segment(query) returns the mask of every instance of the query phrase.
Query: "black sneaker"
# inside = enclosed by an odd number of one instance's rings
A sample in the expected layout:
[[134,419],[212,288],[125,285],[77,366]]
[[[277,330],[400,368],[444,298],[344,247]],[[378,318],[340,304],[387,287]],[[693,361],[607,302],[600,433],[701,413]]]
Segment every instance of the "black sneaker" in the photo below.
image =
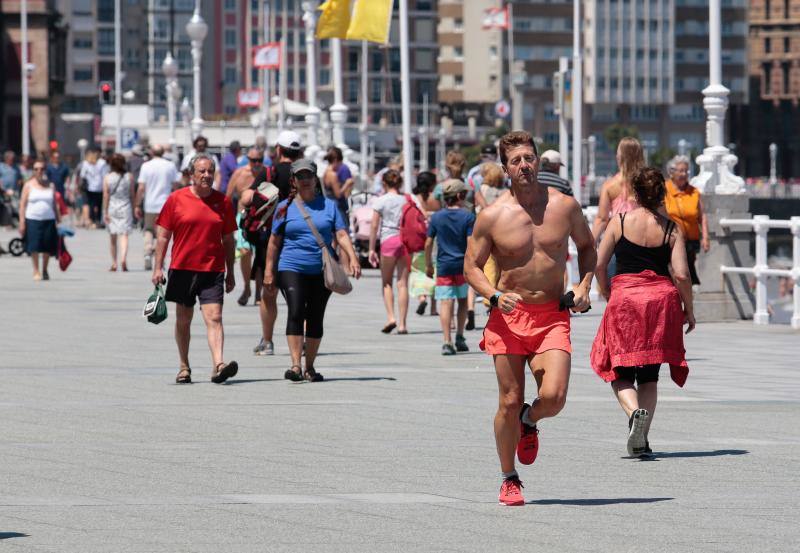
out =
[[455,347],[457,352],[468,352],[469,350],[467,344],[463,335],[456,335],[455,343]]
[[466,324],[465,329],[470,331],[475,329],[475,321],[474,310],[469,310],[467,314],[467,320]]
[[445,343],[442,347],[441,354],[444,356],[456,355],[456,350],[453,345],[449,343]]
[[629,420],[629,434],[627,442],[627,452],[630,457],[637,457],[645,452],[647,442],[645,435],[645,430],[647,419],[649,415],[647,410],[641,408],[633,411]]

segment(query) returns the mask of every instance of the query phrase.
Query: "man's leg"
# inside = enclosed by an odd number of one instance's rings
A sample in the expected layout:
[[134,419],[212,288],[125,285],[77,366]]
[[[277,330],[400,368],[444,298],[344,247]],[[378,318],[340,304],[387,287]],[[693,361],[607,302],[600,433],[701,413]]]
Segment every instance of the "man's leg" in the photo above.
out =
[[201,311],[203,315],[207,329],[207,333],[208,343],[212,358],[212,374],[219,364],[223,363],[223,356],[224,334],[222,322],[222,304],[218,303],[201,304]]
[[[241,297],[245,298],[244,303],[246,303],[251,294],[251,277],[252,253],[250,249],[244,248],[239,248],[240,260],[240,268],[242,275],[244,287],[244,290]],[[241,299],[239,303],[242,303]]]
[[440,301],[439,310],[440,321],[443,333],[444,343],[452,344],[450,326],[453,313],[454,303],[454,299],[444,299]]
[[180,304],[176,304],[176,314],[175,337],[178,348],[180,363],[181,367],[190,367],[188,358],[190,339],[190,329],[194,311],[194,307]]
[[[467,319],[468,311],[468,304],[469,306],[468,298],[458,298],[457,321],[457,335],[463,336]],[[474,296],[473,298],[473,305],[474,303]]]
[[558,414],[564,406],[566,399],[570,374],[571,358],[570,354],[562,350],[553,349],[535,355],[530,362],[532,372],[538,386],[538,395],[527,415],[528,420],[534,424],[544,418],[552,417]]
[[520,435],[519,414],[523,401],[525,382],[524,371],[525,357],[520,355],[494,355],[494,362],[498,382],[499,396],[498,409],[494,421],[494,426],[496,445],[502,472],[507,474],[515,471],[515,460],[516,450]]

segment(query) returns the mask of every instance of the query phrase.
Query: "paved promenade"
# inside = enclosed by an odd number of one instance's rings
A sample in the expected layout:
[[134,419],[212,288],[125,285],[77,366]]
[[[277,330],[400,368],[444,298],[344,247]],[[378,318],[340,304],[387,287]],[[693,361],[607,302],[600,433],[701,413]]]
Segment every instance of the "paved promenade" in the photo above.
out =
[[[274,358],[251,355],[259,335],[257,308],[235,304],[240,288],[225,299],[226,358],[240,361],[240,374],[225,386],[209,383],[210,363],[201,316],[195,317],[191,358],[196,385],[174,386],[177,358],[172,333],[174,315],[157,327],[141,318],[141,308],[151,288],[141,260],[141,238],[133,237],[130,273],[108,273],[107,234],[83,231],[69,242],[76,261],[66,274],[52,268],[50,282],[32,282],[29,258],[0,257],[2,324],[0,423],[0,551],[63,552],[435,552],[439,551],[796,552],[800,549],[800,334],[786,327],[756,327],[749,322],[702,325],[686,340],[691,373],[684,390],[662,377],[662,395],[651,432],[653,461],[624,459],[627,422],[608,387],[588,367],[589,348],[600,319],[601,305],[573,320],[573,371],[568,402],[561,416],[541,423],[541,452],[536,464],[520,470],[528,506],[503,508],[496,503],[500,479],[492,431],[497,387],[490,359],[478,351],[479,331],[468,333],[469,354],[441,357],[438,319],[411,314],[408,336],[381,335],[384,318],[377,272],[368,272],[350,296],[331,298],[318,368],[327,378],[322,384],[290,384],[281,376],[290,363],[283,333],[285,312],[281,306]],[[5,246],[11,233],[0,231],[0,241]]]

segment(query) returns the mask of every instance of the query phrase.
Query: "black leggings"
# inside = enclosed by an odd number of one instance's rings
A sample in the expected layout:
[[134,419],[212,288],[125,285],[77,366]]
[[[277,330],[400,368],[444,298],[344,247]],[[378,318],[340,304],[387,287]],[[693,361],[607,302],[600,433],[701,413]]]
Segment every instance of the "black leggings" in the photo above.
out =
[[629,381],[632,385],[636,381],[637,386],[646,383],[658,381],[659,375],[660,364],[653,364],[649,365],[645,365],[628,367],[614,367],[619,380]]
[[287,303],[288,309],[286,331],[286,335],[304,335],[308,338],[323,338],[323,322],[326,305],[331,293],[325,286],[322,273],[311,275],[288,271],[278,271],[277,276],[277,283]]

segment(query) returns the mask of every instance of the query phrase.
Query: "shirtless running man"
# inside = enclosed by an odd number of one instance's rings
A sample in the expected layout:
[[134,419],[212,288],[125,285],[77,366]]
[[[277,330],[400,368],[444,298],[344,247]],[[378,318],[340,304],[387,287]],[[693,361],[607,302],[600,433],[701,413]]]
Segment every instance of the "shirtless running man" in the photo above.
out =
[[[237,225],[239,225],[242,194],[251,187],[258,172],[263,168],[263,151],[254,147],[247,151],[248,164],[235,170],[230,178],[226,194],[233,204],[237,217]],[[241,306],[246,305],[251,295],[251,277],[253,258],[252,254],[254,247],[243,236],[241,229],[238,229],[236,235],[236,247],[240,257],[240,268],[243,276],[244,290],[238,301]],[[256,305],[259,301],[261,280],[256,278]]]
[[[477,218],[465,258],[465,276],[470,285],[493,306],[481,346],[494,360],[499,389],[499,406],[494,422],[496,442],[503,478],[499,500],[504,505],[523,505],[522,484],[515,469],[515,450],[522,464],[533,464],[538,450],[537,421],[558,414],[565,404],[571,365],[570,318],[568,311],[559,311],[559,301],[562,295],[569,236],[578,248],[580,283],[574,287],[574,312],[586,311],[590,305],[589,295],[596,259],[593,236],[575,199],[539,183],[537,179],[539,160],[532,136],[528,132],[516,131],[501,137],[499,148],[501,162],[511,181],[511,192],[483,210]],[[539,392],[530,405],[523,403],[526,361],[530,365]],[[490,256],[494,257],[501,275],[496,289],[486,277],[483,268]]]

